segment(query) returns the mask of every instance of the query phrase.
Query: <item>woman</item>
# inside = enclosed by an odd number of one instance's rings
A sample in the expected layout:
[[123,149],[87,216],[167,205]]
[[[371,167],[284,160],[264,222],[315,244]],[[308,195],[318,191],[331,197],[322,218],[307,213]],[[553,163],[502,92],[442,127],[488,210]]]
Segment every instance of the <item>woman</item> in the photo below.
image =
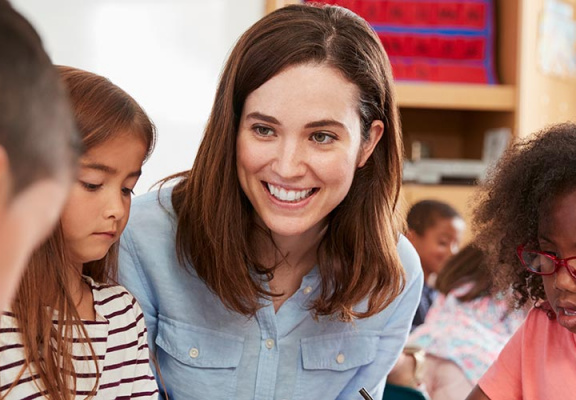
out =
[[389,63],[379,39],[365,21],[341,7],[294,5],[273,12],[255,24],[239,39],[224,68],[214,104],[195,163],[172,188],[164,187],[133,202],[132,218],[121,241],[120,278],[143,305],[150,341],[171,399],[347,399],[359,396],[358,391],[364,386],[376,399],[382,396],[385,378],[406,339],[422,286],[422,274],[416,253],[400,233],[396,207],[401,179],[402,143]]

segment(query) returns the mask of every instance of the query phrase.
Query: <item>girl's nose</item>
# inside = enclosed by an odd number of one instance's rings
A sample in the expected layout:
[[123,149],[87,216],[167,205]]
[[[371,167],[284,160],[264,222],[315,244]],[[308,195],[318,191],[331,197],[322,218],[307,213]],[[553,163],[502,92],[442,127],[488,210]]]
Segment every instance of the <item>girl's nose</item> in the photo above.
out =
[[569,266],[563,263],[557,270],[554,274],[554,287],[559,290],[566,291],[576,292],[576,280],[571,274],[568,270]]
[[111,193],[107,200],[105,212],[105,218],[110,219],[121,220],[124,216],[126,211],[125,210],[124,199],[123,194],[121,191],[119,194]]

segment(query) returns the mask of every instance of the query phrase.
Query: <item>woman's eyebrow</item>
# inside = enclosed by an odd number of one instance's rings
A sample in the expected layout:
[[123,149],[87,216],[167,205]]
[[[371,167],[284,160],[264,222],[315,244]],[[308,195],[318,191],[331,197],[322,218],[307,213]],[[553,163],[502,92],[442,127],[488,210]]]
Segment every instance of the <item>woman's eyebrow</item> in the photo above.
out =
[[[305,128],[316,128],[320,127],[333,126],[341,128],[346,128],[344,124],[336,120],[332,119],[321,119],[323,120],[314,121],[310,122],[305,125]],[[246,119],[255,119],[264,121],[273,124],[281,126],[282,124],[274,117],[256,111],[251,113],[246,116]]]
[[345,125],[340,122],[336,120],[330,119],[324,119],[322,120],[314,121],[306,124],[304,128],[316,128],[320,127],[333,126],[341,128],[346,128]]
[[264,121],[273,124],[277,125],[281,125],[281,123],[275,118],[271,116],[264,114],[260,112],[252,112],[246,116],[246,119],[256,119]]

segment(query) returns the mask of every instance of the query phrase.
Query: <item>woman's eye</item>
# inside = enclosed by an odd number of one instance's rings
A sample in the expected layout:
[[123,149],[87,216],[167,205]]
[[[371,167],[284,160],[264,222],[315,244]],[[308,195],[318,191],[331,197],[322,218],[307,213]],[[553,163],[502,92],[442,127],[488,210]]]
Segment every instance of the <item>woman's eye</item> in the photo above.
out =
[[274,133],[273,129],[263,126],[257,126],[255,127],[254,128],[255,132],[260,136],[267,137],[272,136]]
[[122,191],[123,195],[128,196],[134,195],[133,189],[127,188],[122,188]]
[[102,185],[100,184],[94,184],[82,181],[80,181],[81,185],[88,191],[95,191],[99,189]]
[[312,134],[312,140],[317,143],[322,144],[327,144],[332,143],[335,139],[333,136],[326,133],[320,132]]

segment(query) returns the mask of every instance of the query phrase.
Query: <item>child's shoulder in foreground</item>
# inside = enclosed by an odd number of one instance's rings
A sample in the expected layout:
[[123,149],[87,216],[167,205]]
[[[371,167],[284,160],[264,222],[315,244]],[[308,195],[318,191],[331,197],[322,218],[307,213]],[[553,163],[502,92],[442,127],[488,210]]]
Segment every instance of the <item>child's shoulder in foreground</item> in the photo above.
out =
[[98,283],[89,277],[85,276],[84,279],[91,288],[94,299],[94,306],[97,316],[97,321],[103,319],[108,321],[117,320],[132,320],[142,318],[142,312],[139,305],[133,295],[123,286],[116,284]]

